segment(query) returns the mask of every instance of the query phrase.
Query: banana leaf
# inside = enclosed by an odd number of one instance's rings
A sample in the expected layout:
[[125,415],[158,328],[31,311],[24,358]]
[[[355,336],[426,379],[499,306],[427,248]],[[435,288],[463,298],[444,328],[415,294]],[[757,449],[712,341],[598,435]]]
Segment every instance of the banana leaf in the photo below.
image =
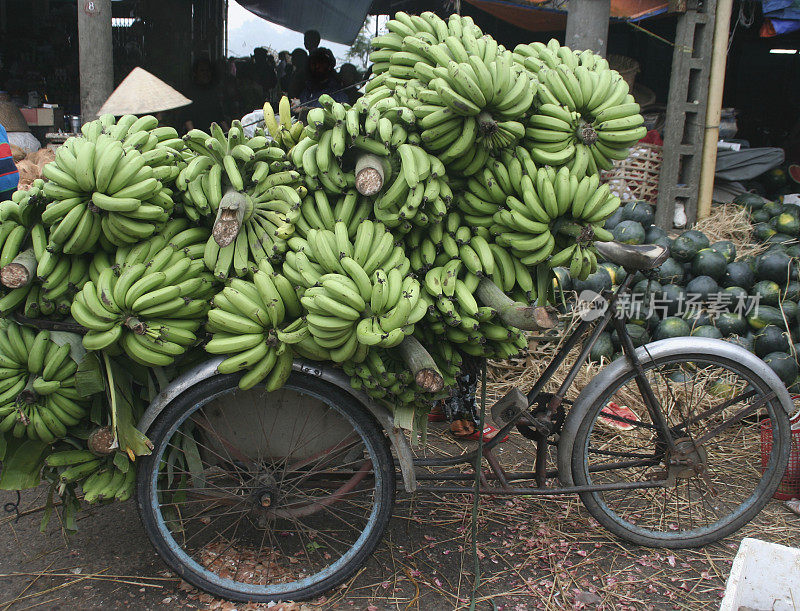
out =
[[41,470],[44,464],[44,459],[48,452],[49,446],[39,440],[21,439],[11,438],[8,442],[0,480],[0,490],[23,490],[37,487],[41,480]]

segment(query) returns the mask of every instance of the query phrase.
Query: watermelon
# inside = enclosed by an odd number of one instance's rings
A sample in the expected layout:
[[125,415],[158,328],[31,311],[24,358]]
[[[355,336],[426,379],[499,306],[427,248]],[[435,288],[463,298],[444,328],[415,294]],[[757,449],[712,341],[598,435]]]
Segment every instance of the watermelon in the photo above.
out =
[[719,287],[716,281],[708,275],[700,275],[688,282],[686,286],[686,292],[688,297],[696,296],[695,299],[705,300],[709,299],[709,295],[714,295],[719,292]]
[[791,355],[785,352],[773,352],[762,358],[772,370],[776,373],[783,383],[787,385],[792,384],[797,377],[798,371],[797,363]]
[[607,361],[612,358],[614,351],[614,347],[609,333],[603,332],[598,336],[597,340],[590,350],[589,356],[589,360],[593,362],[600,362],[602,358]]
[[800,258],[800,244],[795,243],[795,244],[788,245],[784,248],[784,252],[789,256],[796,259]]
[[758,307],[753,309],[747,316],[748,322],[753,329],[760,330],[770,325],[774,325],[783,328],[785,325],[784,317],[781,311],[777,308],[770,306],[762,305],[758,305]]
[[683,232],[681,235],[687,237],[693,241],[697,246],[698,250],[710,247],[710,240],[702,231],[690,229]]
[[776,167],[761,175],[759,179],[768,190],[775,191],[786,185],[788,181],[788,177],[786,171],[781,167]]
[[762,358],[768,354],[774,352],[787,352],[790,350],[787,335],[782,329],[775,325],[768,325],[756,334],[754,340],[754,349],[756,354]]
[[727,337],[726,340],[743,348],[750,352],[754,352],[754,341],[753,337],[749,334],[745,334],[739,335],[735,334]]
[[763,209],[772,217],[779,215],[783,210],[783,204],[778,201],[768,201],[764,204]]
[[720,293],[723,297],[723,302],[729,311],[735,309],[741,304],[746,304],[748,299],[748,292],[741,287],[731,286],[732,287],[727,287],[721,290]]
[[791,300],[785,299],[780,303],[779,307],[783,312],[787,321],[791,321],[795,320],[798,313],[798,304]]
[[635,284],[632,288],[631,292],[635,295],[643,295],[647,296],[652,295],[657,298],[661,297],[662,287],[656,280],[649,280],[645,279]]
[[625,220],[623,215],[623,211],[622,207],[618,207],[605,221],[604,224],[604,228],[610,231],[612,231],[621,221]]
[[660,238],[667,237],[667,232],[660,227],[652,225],[646,230],[645,243],[653,244],[656,240]]
[[664,261],[660,267],[656,269],[656,274],[657,278],[662,284],[671,283],[681,283],[684,278],[684,273],[683,266],[672,258],[669,258]]
[[685,232],[673,240],[671,250],[671,256],[677,261],[683,263],[692,261],[700,250],[706,246],[700,246],[697,241],[687,234],[689,232]]
[[699,251],[692,263],[692,271],[697,276],[705,275],[710,277],[717,281],[721,281],[726,274],[728,262],[724,256],[715,251],[710,248],[706,248]]
[[635,245],[644,243],[645,237],[645,232],[641,224],[635,221],[629,220],[624,220],[617,225],[616,225],[612,231],[615,241],[626,244],[631,244]]
[[790,164],[787,169],[787,173],[790,179],[796,184],[800,184],[800,165],[796,164]]
[[772,280],[781,286],[785,286],[789,279],[789,267],[792,259],[784,253],[773,250],[765,253],[756,258],[756,276],[761,280]]
[[745,192],[738,195],[734,198],[733,203],[752,209],[758,209],[762,207],[765,202],[764,198],[757,194]]
[[623,206],[623,219],[633,221],[640,223],[644,227],[649,227],[653,223],[655,215],[653,207],[648,203],[644,201],[632,201]]
[[691,331],[691,335],[694,336],[718,339],[722,339],[723,335],[718,328],[711,325],[705,325],[696,327]]
[[784,299],[788,299],[794,301],[800,300],[800,282],[794,281],[790,281],[784,289],[783,296]]
[[793,241],[796,237],[779,232],[776,232],[776,233],[768,237],[765,241],[765,243],[770,244],[776,244],[785,245]]
[[735,261],[728,264],[726,268],[726,272],[721,281],[721,286],[739,286],[746,290],[752,287],[754,280],[753,270],[747,262],[743,261]]
[[800,231],[800,220],[792,214],[784,212],[774,217],[770,221],[770,226],[776,230],[780,234],[784,234],[790,236],[797,236]]
[[756,224],[753,228],[753,235],[757,240],[761,242],[765,242],[769,238],[777,233],[768,223],[762,223],[764,222]]
[[610,278],[613,286],[619,284],[617,277],[618,271],[620,268],[614,264],[609,262],[603,262],[598,265],[598,270],[602,268],[607,272]]
[[720,331],[723,336],[727,337],[731,335],[745,335],[748,330],[748,326],[747,322],[742,316],[729,312],[723,312],[717,316],[714,322],[715,325]]
[[[627,333],[630,337],[634,347],[639,347],[649,342],[650,340],[647,330],[642,326],[634,324],[627,324],[625,325]],[[618,333],[614,330],[611,334],[611,339],[613,344],[616,349],[620,349],[621,345]]]
[[686,296],[684,288],[676,284],[667,284],[662,287],[662,289],[660,301],[658,305],[666,308],[666,314],[670,316],[678,314],[678,312],[686,302]]
[[585,290],[589,290],[599,294],[606,290],[611,290],[613,283],[611,277],[607,270],[599,266],[596,271],[588,276],[585,280],[574,280],[574,290],[579,294]]
[[554,280],[561,289],[563,291],[568,291],[572,290],[573,283],[567,269],[563,267],[557,267],[553,269],[553,271],[555,276]]
[[771,217],[767,211],[762,209],[760,209],[751,211],[750,217],[751,223],[755,224],[760,223],[766,223],[770,221]]
[[614,429],[625,431],[633,429],[634,425],[628,422],[620,421],[620,418],[633,421],[639,421],[638,417],[631,409],[626,406],[622,406],[614,402],[609,402],[600,413],[597,422]]
[[711,318],[706,310],[694,307],[690,307],[683,315],[683,319],[687,322],[692,329],[697,327],[710,325],[712,322]]
[[677,337],[682,337],[690,335],[691,329],[688,323],[683,318],[672,316],[674,317],[668,317],[661,321],[657,326],[653,336],[655,340],[658,340]]
[[710,249],[724,257],[727,263],[733,262],[736,258],[736,249],[734,244],[730,241],[726,240],[722,240],[714,243],[710,247]]
[[777,306],[780,300],[781,294],[781,289],[778,284],[770,280],[761,280],[754,285],[752,291],[752,295],[758,297],[760,306],[761,305]]
[[673,242],[668,236],[665,236],[654,239],[651,243],[650,241],[647,242],[656,245],[661,246],[667,250],[671,252]]

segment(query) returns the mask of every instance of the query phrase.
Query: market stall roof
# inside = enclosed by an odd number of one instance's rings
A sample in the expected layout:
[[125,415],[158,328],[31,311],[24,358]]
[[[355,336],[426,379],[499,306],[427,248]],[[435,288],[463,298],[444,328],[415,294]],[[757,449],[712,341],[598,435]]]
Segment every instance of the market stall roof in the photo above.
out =
[[317,30],[323,39],[342,44],[351,44],[360,31],[373,0],[235,0],[242,6],[253,13],[269,21],[299,32],[311,29]]
[[[550,31],[561,30],[566,27],[567,12],[559,7],[565,7],[564,1],[556,3],[552,0],[465,0],[470,4],[498,18],[530,31]],[[667,13],[667,0],[611,0],[611,8],[610,12],[612,20],[627,21],[637,21]]]

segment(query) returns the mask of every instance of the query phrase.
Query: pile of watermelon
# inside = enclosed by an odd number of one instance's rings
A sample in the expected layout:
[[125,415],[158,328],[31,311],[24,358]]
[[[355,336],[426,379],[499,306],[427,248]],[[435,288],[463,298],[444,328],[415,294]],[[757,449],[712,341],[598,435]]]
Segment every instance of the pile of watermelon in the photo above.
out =
[[[617,241],[630,244],[657,243],[670,249],[670,257],[657,269],[647,274],[638,271],[632,286],[630,302],[623,305],[631,316],[627,327],[635,346],[666,338],[688,336],[719,338],[734,342],[759,356],[772,368],[792,391],[800,391],[800,379],[796,356],[800,349],[800,281],[800,244],[795,243],[800,232],[800,208],[796,206],[780,206],[765,223],[773,228],[773,234],[759,238],[771,243],[766,251],[756,256],[737,256],[735,245],[729,241],[711,242],[703,232],[691,229],[673,238],[653,224],[654,210],[649,203],[636,201],[628,203],[605,222]],[[568,293],[589,290],[598,292],[618,286],[626,277],[625,269],[608,262],[601,262],[596,272],[583,281],[572,279],[562,267],[555,271],[566,305]],[[618,358],[621,348],[615,331],[602,334],[590,353],[590,360],[597,362]],[[753,214],[763,210],[764,206],[754,205]]]

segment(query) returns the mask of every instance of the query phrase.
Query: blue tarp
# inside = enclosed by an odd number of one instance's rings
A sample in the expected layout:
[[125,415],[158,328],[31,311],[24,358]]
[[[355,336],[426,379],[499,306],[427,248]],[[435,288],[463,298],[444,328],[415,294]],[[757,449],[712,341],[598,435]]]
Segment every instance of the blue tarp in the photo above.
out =
[[238,4],[255,14],[269,21],[299,32],[311,29],[317,30],[323,39],[347,45],[351,44],[363,25],[372,0],[237,0]]

